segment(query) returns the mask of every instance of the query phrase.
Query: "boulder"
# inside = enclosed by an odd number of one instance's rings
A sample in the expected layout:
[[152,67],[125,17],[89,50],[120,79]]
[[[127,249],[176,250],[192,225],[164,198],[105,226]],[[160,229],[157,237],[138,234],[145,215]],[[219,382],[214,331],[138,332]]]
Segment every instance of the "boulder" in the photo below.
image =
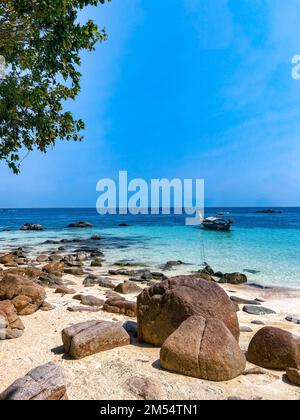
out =
[[0,264],[6,264],[13,263],[15,261],[16,257],[16,255],[12,253],[8,254],[7,254],[0,256]]
[[112,289],[116,288],[115,287],[114,283],[108,278],[100,277],[102,278],[98,278],[98,285],[103,288]]
[[257,316],[262,315],[269,315],[276,314],[276,312],[270,309],[263,307],[259,306],[255,306],[247,305],[245,307],[244,305],[243,311],[249,314]]
[[130,336],[119,323],[93,320],[95,321],[89,321],[74,325],[63,330],[62,333],[62,338],[65,352],[75,359],[80,359],[96,353],[112,349],[116,347],[126,346],[130,344]]
[[267,369],[284,370],[288,368],[293,368],[300,369],[300,337],[294,335],[278,328],[270,327],[264,327],[255,335],[250,343],[247,355],[248,361],[256,365]]
[[103,300],[91,295],[77,295],[72,299],[78,300],[80,301],[82,305],[84,305],[94,307],[99,307],[103,306],[104,302]]
[[137,305],[135,302],[131,302],[123,299],[108,299],[103,306],[103,310],[107,312],[123,315],[134,318],[137,314]]
[[43,231],[44,229],[42,225],[38,224],[35,224],[27,223],[25,224],[21,227],[22,232],[23,231]]
[[193,276],[178,276],[144,290],[137,298],[138,310],[138,334],[140,340],[156,346],[161,346],[164,342],[180,325],[184,321],[191,316],[196,315],[206,318],[214,317],[223,321],[234,337],[238,340],[240,335],[237,315],[233,304],[224,290],[214,282],[209,282]]
[[104,261],[100,258],[98,257],[94,259],[91,263],[91,267],[102,267],[102,261]]
[[18,316],[15,308],[13,304],[8,300],[0,301],[0,340],[19,338],[23,334],[24,330],[24,326],[22,322]]
[[77,293],[76,292],[76,290],[68,288],[67,286],[62,285],[58,287],[55,291],[56,294],[60,294],[67,295],[65,294],[69,295]]
[[286,374],[288,379],[293,385],[300,386],[300,369],[290,368],[289,367],[286,371]]
[[10,300],[14,306],[16,310],[18,315],[29,315],[33,313],[38,310],[43,303],[46,297],[46,293],[42,287],[27,278],[12,274],[6,274],[0,282],[0,301],[5,300]]
[[52,262],[43,267],[43,271],[49,274],[52,274],[59,277],[60,276],[61,276],[64,270],[65,266],[64,262]]
[[0,395],[0,400],[68,400],[64,375],[62,369],[53,363],[48,363],[32,370],[22,378],[17,380],[2,393]]
[[80,222],[73,223],[68,225],[68,228],[90,228],[94,226],[90,223],[82,221],[78,221]]
[[125,294],[129,294],[138,293],[142,291],[142,289],[137,285],[134,282],[125,280],[124,282],[115,287],[114,291],[118,293]]
[[69,274],[75,276],[83,276],[85,274],[83,269],[80,267],[73,267],[69,268],[65,268],[64,271],[65,274]]
[[247,283],[248,280],[246,275],[241,273],[227,273],[229,274],[225,274],[219,281],[219,283],[224,284],[232,284],[236,285],[243,284]]
[[46,255],[39,255],[36,259],[37,262],[40,263],[48,262],[49,261],[49,257]]
[[162,346],[160,354],[160,360],[161,366],[165,369],[185,375],[216,382],[227,381],[235,378],[239,376],[244,372],[246,365],[246,360],[236,340],[226,326],[223,321],[217,319],[211,318],[206,319],[200,316],[191,316],[180,325],[178,329],[169,336]]

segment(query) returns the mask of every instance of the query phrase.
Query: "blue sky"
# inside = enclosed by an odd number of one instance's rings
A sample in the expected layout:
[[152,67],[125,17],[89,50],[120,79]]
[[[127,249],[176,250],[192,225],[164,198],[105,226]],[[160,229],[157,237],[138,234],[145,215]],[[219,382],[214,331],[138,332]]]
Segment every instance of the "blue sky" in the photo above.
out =
[[76,115],[84,118],[86,122],[85,140],[82,144],[60,143],[46,155],[34,152],[23,163],[21,175],[17,176],[1,165],[0,207],[63,207],[94,206],[97,198],[96,183],[102,177],[116,177],[119,170],[127,170],[130,178],[204,178],[206,183],[206,204],[220,206],[300,206],[300,82],[291,78],[291,58],[300,52],[300,0],[112,0],[111,4],[86,11],[81,19],[91,17],[108,30],[109,41],[98,46],[96,53],[83,55],[83,76],[81,93],[76,102],[69,105]]

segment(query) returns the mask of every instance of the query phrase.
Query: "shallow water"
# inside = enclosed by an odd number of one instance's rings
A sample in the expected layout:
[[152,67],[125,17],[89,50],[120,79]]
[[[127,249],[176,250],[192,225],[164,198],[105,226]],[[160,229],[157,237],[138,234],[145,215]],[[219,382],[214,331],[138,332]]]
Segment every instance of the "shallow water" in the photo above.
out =
[[[108,262],[124,259],[139,261],[158,268],[168,260],[180,259],[188,264],[180,267],[180,271],[187,272],[197,269],[206,261],[216,270],[230,272],[247,270],[246,274],[251,282],[262,285],[300,288],[300,208],[281,208],[282,214],[257,214],[254,208],[206,209],[206,216],[213,215],[219,211],[230,211],[230,216],[235,222],[231,232],[212,232],[193,227],[184,226],[184,216],[99,216],[94,209],[22,209],[0,210],[0,251],[22,245],[38,247],[39,252],[50,246],[41,245],[46,239],[79,238],[89,238],[94,234],[99,234],[103,237],[98,246],[104,251]],[[42,232],[23,232],[18,229],[26,222],[42,224],[46,229]],[[90,229],[67,229],[68,224],[80,220],[91,222],[95,226]],[[128,223],[129,227],[118,227],[119,223]]]

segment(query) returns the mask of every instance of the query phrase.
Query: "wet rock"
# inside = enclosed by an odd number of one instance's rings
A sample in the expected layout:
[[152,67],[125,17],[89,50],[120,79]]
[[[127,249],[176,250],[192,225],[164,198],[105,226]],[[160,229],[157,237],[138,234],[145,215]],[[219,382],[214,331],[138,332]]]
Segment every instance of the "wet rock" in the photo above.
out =
[[32,370],[23,378],[19,379],[7,388],[4,392],[0,394],[0,400],[68,400],[64,375],[62,369],[53,363],[48,363]]
[[124,282],[115,287],[114,291],[118,293],[125,294],[129,294],[138,293],[142,291],[142,289],[137,285],[133,282],[125,280]]
[[293,385],[300,386],[300,368],[298,369],[293,368],[289,368],[286,370],[286,374],[288,379]]
[[161,280],[162,281],[167,279],[167,276],[164,274],[160,272],[151,272],[153,279],[157,280]]
[[256,365],[267,369],[284,370],[288,368],[300,368],[300,338],[286,331],[272,327],[264,327],[255,335],[250,343],[247,355],[247,360]]
[[121,223],[117,225],[120,227],[126,227],[130,226],[126,223]]
[[137,339],[136,338],[138,337],[137,328],[137,323],[134,321],[126,321],[123,325],[124,329],[127,331],[131,338]]
[[79,222],[69,224],[68,227],[69,228],[90,228],[94,226],[91,223],[83,221],[79,221]]
[[180,325],[184,321],[192,315],[197,315],[207,318],[214,317],[223,321],[236,339],[239,339],[239,325],[237,315],[234,309],[233,304],[225,292],[220,286],[213,282],[209,282],[193,276],[178,276],[163,282],[144,290],[137,298],[138,306],[138,325],[139,339],[147,343],[157,346],[161,346],[164,342]]
[[241,273],[227,273],[229,274],[225,274],[219,281],[220,284],[233,284],[235,285],[244,284],[248,282],[247,276]]
[[263,322],[258,320],[255,320],[251,321],[251,324],[260,326],[264,326],[266,324]]
[[244,372],[246,365],[246,360],[235,339],[222,321],[210,318],[208,319],[198,316],[192,316],[182,323],[176,331],[168,337],[161,347],[160,358],[161,366],[165,369],[189,376],[212,381],[227,381],[236,378]]
[[253,300],[249,300],[241,298],[237,296],[231,296],[230,298],[232,301],[237,303],[240,304],[249,305],[258,306],[262,305],[257,301]]
[[48,262],[49,261],[49,257],[46,255],[39,255],[36,259],[37,262],[40,263]]
[[46,286],[53,288],[57,286],[60,286],[64,284],[64,282],[61,277],[58,277],[54,275],[46,273],[42,273],[38,278],[36,281],[39,284],[45,287]]
[[62,338],[65,352],[75,359],[80,359],[96,353],[112,349],[118,347],[125,346],[130,344],[130,337],[123,327],[118,323],[94,320],[74,325],[63,330],[62,333]]
[[102,267],[102,261],[104,261],[100,258],[98,257],[94,259],[91,263],[91,267]]
[[61,285],[63,286],[59,286],[55,291],[56,294],[60,294],[67,295],[65,294],[69,295],[77,293],[76,292],[76,290],[68,288],[68,287]]
[[42,225],[38,224],[33,224],[27,223],[25,224],[21,227],[22,232],[23,231],[43,231],[44,229]]
[[46,295],[44,289],[39,285],[35,283],[27,278],[12,274],[5,274],[3,278],[0,282],[0,301],[5,300],[10,300],[14,306],[16,310],[18,315],[29,315],[37,311],[43,303],[45,299]]
[[108,299],[105,303],[103,307],[104,311],[116,314],[123,315],[130,317],[136,317],[137,311],[137,305],[135,302],[131,302],[123,299]]
[[286,318],[287,321],[290,322],[291,322],[297,325],[300,325],[300,314],[295,314],[293,315],[288,315]]
[[17,312],[13,304],[9,300],[0,301],[0,340],[13,339],[21,337],[24,331],[24,326],[17,314]]
[[94,235],[90,238],[92,239],[90,240],[97,241],[102,239],[100,235]]
[[243,311],[249,314],[257,316],[262,315],[267,315],[276,314],[276,312],[270,309],[263,307],[247,305],[245,307],[244,305]]

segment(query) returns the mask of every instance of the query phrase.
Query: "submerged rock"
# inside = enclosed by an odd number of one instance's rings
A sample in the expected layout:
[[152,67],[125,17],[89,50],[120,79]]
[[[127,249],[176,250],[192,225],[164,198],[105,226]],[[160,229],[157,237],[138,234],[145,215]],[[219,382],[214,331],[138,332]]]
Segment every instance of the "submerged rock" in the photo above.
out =
[[38,224],[33,224],[27,223],[25,224],[21,227],[22,232],[23,231],[43,231],[44,229],[42,225]]
[[192,316],[182,323],[176,331],[168,337],[162,346],[160,354],[160,358],[161,366],[165,369],[189,376],[212,381],[227,381],[235,378],[244,372],[246,365],[246,360],[236,340],[222,321],[215,319],[208,319],[198,316]]
[[91,223],[83,221],[79,221],[79,222],[69,224],[68,227],[69,228],[90,228],[94,226]]
[[112,349],[116,347],[126,346],[130,344],[130,336],[119,323],[93,320],[95,321],[89,321],[74,325],[63,330],[62,333],[62,338],[65,352],[75,359],[80,359],[96,353]]
[[197,315],[206,318],[210,318],[214,317],[223,321],[234,336],[238,341],[240,335],[238,319],[233,304],[223,289],[215,283],[200,279],[193,276],[178,276],[153,286],[143,291],[138,297],[138,332],[140,340],[156,346],[161,346],[164,342],[180,325],[184,321],[192,315]]
[[22,378],[17,380],[4,391],[0,395],[0,400],[68,400],[64,375],[62,369],[53,363],[48,363],[32,370]]

